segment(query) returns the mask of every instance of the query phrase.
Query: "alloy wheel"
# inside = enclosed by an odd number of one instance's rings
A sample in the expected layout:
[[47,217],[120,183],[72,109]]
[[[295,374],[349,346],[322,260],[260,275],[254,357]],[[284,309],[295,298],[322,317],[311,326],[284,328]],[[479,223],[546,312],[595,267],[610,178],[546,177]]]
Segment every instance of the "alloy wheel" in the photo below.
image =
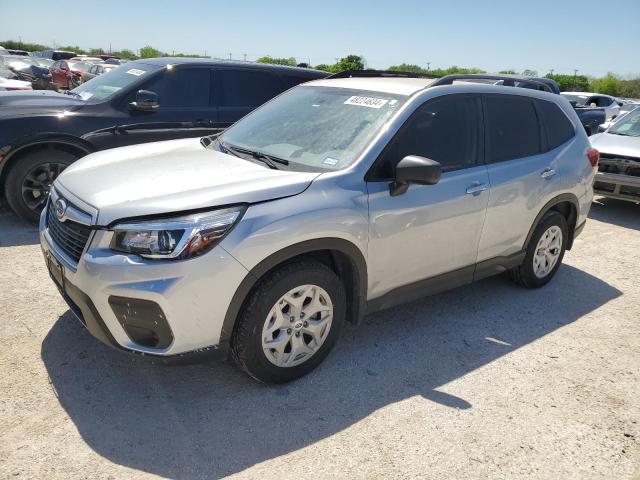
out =
[[21,188],[24,202],[28,208],[34,211],[40,211],[45,206],[49,196],[50,188],[53,182],[67,166],[63,163],[51,162],[38,165],[27,173],[23,180]]
[[560,227],[556,225],[552,225],[543,233],[538,242],[533,258],[533,266],[534,274],[539,278],[543,278],[549,275],[556,265],[562,251],[563,237],[562,231]]
[[265,320],[262,333],[262,348],[268,360],[276,366],[286,368],[298,365],[308,360],[319,350],[329,334],[333,318],[333,305],[330,297],[326,290],[316,285],[303,285],[290,290],[281,297],[270,310]]

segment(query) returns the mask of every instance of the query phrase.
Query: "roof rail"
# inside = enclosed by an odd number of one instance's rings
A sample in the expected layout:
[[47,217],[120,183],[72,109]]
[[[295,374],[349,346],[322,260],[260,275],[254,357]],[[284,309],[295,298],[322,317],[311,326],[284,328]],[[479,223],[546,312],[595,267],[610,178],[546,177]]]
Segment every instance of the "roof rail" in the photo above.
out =
[[[482,74],[452,74],[441,77],[429,86],[450,85],[455,81],[466,80],[470,81],[477,80],[487,80],[502,81],[504,86],[527,88],[539,90],[554,93],[550,87],[543,81],[529,77],[524,76],[504,75]],[[516,85],[516,82],[520,83],[522,85]]]
[[393,77],[416,78],[421,78],[432,79],[439,78],[438,76],[420,73],[396,71],[372,70],[349,70],[334,74],[326,78],[329,79],[347,78],[358,77]]

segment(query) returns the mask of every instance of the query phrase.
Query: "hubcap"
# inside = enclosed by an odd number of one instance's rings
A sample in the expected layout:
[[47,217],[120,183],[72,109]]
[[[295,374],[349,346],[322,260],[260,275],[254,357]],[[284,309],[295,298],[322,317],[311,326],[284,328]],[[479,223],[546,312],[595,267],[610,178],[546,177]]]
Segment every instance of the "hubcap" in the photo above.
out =
[[27,207],[34,211],[42,210],[48,200],[50,187],[59,174],[65,169],[67,165],[61,163],[51,162],[38,165],[27,174],[22,183],[22,197]]
[[551,272],[557,263],[562,249],[562,244],[563,238],[562,231],[559,227],[554,225],[545,231],[538,242],[533,259],[533,266],[534,274],[539,278],[544,278]]
[[262,348],[268,360],[278,367],[291,367],[301,364],[313,356],[320,348],[328,336],[331,327],[333,316],[333,306],[328,293],[321,287],[314,285],[302,285],[291,290],[284,294],[271,309],[265,320],[262,333]]

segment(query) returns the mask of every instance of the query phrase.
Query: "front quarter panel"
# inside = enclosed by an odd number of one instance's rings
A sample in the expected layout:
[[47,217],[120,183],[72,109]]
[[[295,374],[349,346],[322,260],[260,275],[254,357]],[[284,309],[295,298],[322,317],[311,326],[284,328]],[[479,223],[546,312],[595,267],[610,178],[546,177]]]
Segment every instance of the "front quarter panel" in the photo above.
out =
[[309,188],[299,195],[251,205],[238,225],[222,242],[221,246],[237,259],[247,270],[251,270],[266,258],[291,246],[305,241],[326,238],[337,238],[345,240],[355,245],[366,259],[368,232],[368,212],[366,186],[363,180],[358,180],[352,175],[330,173],[322,175],[311,184]]

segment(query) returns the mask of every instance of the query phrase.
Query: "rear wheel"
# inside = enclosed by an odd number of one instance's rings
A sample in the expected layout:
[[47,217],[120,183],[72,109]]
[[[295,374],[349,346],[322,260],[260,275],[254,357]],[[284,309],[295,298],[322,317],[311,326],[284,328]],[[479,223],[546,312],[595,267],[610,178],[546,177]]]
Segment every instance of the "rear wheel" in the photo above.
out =
[[267,383],[283,383],[305,375],[322,362],[336,342],[345,317],[346,306],[344,286],[334,272],[321,263],[309,260],[304,260],[283,266],[265,277],[251,294],[247,304],[241,314],[232,342],[232,355],[241,368],[257,380]]
[[529,243],[523,263],[509,272],[512,280],[527,288],[537,288],[547,284],[555,274],[559,268],[564,255],[568,238],[568,227],[565,217],[558,212],[553,211],[546,214],[535,229]]
[[6,198],[9,205],[15,213],[25,220],[32,222],[37,222],[40,214],[47,202],[50,188],[53,182],[62,171],[77,159],[75,155],[61,150],[53,149],[42,149],[27,154],[17,159],[11,168],[6,178],[5,185]]

